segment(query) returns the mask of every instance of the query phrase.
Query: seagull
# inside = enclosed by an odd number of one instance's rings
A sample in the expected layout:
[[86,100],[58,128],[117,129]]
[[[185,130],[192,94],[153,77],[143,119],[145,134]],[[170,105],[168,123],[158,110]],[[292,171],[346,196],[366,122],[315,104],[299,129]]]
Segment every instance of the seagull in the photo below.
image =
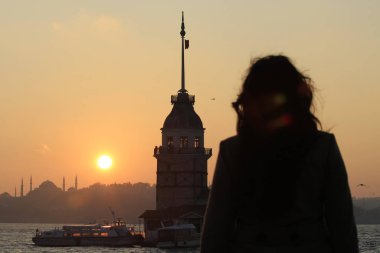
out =
[[358,184],[357,187],[369,187],[367,185],[363,184]]

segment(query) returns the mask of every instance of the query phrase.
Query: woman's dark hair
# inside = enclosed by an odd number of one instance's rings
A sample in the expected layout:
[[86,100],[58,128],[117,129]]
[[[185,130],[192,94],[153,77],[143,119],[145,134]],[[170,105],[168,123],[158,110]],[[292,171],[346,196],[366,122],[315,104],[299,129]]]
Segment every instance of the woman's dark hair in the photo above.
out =
[[314,89],[312,84],[312,80],[307,76],[301,73],[291,62],[288,57],[281,55],[271,55],[254,59],[242,86],[242,90],[237,99],[233,104],[233,108],[236,110],[238,118],[237,127],[238,134],[241,134],[244,128],[249,127],[249,116],[246,112],[251,102],[267,94],[278,94],[277,100],[283,100],[281,102],[285,103],[286,113],[282,119],[283,125],[291,125],[299,131],[303,131],[317,130],[318,125],[321,126],[320,122],[317,117],[313,114],[313,93]]
[[[294,204],[296,182],[302,168],[300,162],[306,155],[317,138],[318,128],[321,124],[317,117],[313,113],[313,91],[312,80],[297,69],[285,55],[270,55],[265,57],[254,59],[242,86],[242,90],[233,106],[237,113],[237,131],[240,141],[240,156],[237,174],[237,188],[240,188],[240,196],[256,194],[255,190],[259,186],[264,188],[262,195],[253,197],[257,200],[258,212],[262,217],[271,219],[286,214]],[[257,164],[262,164],[266,164],[265,171],[259,171]]]

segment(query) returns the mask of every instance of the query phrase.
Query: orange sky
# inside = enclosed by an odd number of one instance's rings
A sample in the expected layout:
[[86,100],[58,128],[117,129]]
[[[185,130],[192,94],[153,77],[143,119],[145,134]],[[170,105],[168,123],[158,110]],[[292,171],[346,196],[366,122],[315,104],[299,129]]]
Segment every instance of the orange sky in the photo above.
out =
[[[29,176],[33,175],[35,187],[48,178],[60,186],[64,175],[67,187],[73,186],[75,174],[79,179],[80,188],[94,183],[155,182],[156,162],[152,155],[154,146],[160,144],[160,129],[171,108],[170,98],[180,87],[180,14],[184,9],[187,35],[191,47],[186,52],[186,81],[189,92],[196,95],[195,109],[201,117],[206,128],[206,146],[214,149],[214,155],[209,161],[209,182],[213,174],[219,141],[235,133],[235,116],[230,104],[235,98],[251,58],[272,53],[282,53],[290,56],[298,67],[312,77],[317,88],[317,113],[325,128],[335,133],[346,163],[352,190],[355,196],[380,196],[380,148],[379,141],[380,119],[379,107],[376,103],[380,95],[379,74],[380,58],[379,1],[368,0],[308,1],[214,1],[74,1],[10,1],[0,2],[0,173],[0,192],[8,191],[13,194],[15,185],[19,188],[20,180],[23,176],[27,193]],[[96,157],[106,152],[114,158],[114,167],[107,172],[96,168]],[[369,188],[355,187],[359,183],[366,183]]]

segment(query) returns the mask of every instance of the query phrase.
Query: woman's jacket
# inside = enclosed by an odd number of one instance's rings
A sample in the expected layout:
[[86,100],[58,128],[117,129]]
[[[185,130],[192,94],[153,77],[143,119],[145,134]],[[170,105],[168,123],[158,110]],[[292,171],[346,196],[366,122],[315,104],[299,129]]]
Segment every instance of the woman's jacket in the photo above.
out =
[[[201,253],[220,252],[304,252],[359,253],[356,227],[353,214],[352,201],[345,166],[335,138],[333,134],[319,131],[318,137],[300,164],[299,174],[295,182],[294,203],[288,213],[279,218],[263,219],[257,203],[269,203],[276,200],[275,198],[265,202],[258,202],[256,197],[260,194],[260,182],[255,183],[255,195],[246,195],[237,189],[245,188],[236,184],[237,165],[239,164],[239,137],[235,136],[220,142],[220,148],[203,226],[201,240]],[[240,181],[249,185],[253,179]],[[264,172],[265,165],[258,165]],[[281,206],[272,213],[280,212]]]

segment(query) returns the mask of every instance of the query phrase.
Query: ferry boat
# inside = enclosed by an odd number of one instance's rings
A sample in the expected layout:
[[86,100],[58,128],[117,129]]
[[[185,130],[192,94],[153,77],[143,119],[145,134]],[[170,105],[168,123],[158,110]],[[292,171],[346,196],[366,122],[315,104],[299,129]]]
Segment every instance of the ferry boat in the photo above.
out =
[[56,229],[45,231],[36,230],[36,234],[32,239],[35,244],[39,246],[110,246],[114,247],[140,245],[143,240],[142,234],[135,232],[133,227],[127,227],[126,223],[122,218],[117,218],[109,225],[94,224],[82,225],[65,225],[60,229]]
[[163,227],[158,229],[158,235],[157,248],[190,248],[194,247],[195,248],[200,246],[200,233],[196,232],[196,227],[192,224],[179,224],[171,226]]

